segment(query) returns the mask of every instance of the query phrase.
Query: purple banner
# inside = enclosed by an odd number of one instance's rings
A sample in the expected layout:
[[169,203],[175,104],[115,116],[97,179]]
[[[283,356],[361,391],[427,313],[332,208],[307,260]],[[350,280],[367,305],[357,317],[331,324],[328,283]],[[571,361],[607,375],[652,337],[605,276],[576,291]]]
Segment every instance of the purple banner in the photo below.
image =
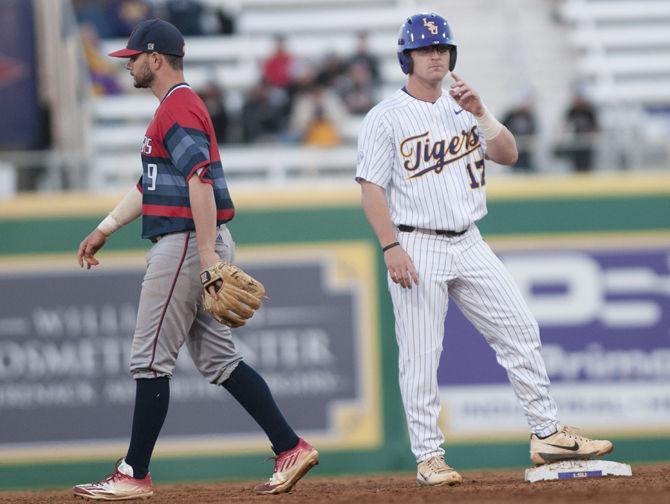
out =
[[[660,382],[670,380],[670,256],[666,248],[641,250],[591,250],[506,252],[500,255],[515,278],[540,325],[543,351],[552,383],[569,382]],[[506,373],[496,362],[494,353],[455,305],[451,302],[446,322],[444,348],[438,378],[441,386],[507,383]]]
[[34,21],[31,1],[21,0],[5,0],[0,3],[0,111],[0,149],[18,150],[43,147],[44,136],[41,130],[41,119],[37,99],[37,87],[35,69]]

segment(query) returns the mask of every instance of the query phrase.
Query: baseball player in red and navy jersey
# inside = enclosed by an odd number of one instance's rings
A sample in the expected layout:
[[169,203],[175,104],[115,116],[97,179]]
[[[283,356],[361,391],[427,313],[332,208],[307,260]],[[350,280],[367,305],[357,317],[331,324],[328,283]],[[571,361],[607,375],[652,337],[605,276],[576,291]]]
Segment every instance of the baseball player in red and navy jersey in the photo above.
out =
[[178,232],[194,230],[194,222],[189,200],[188,181],[196,174],[202,182],[212,186],[216,207],[216,225],[222,225],[234,217],[234,209],[225,181],[211,120],[202,101],[186,83],[178,83],[171,87],[164,96],[148,128],[142,144],[143,174],[137,187],[143,193],[143,237],[153,239],[158,236]]
[[234,217],[234,207],[227,187],[211,120],[202,101],[183,79],[184,38],[176,27],[158,18],[141,22],[131,34],[126,48],[113,52],[110,56],[128,58],[126,66],[134,80],[134,87],[150,89],[160,102],[141,145],[143,172],[137,187],[133,187],[113,210],[80,244],[77,255],[80,266],[89,269],[100,264],[95,256],[113,232],[142,215],[142,236],[153,242],[141,291],[136,326],[131,349],[130,370],[136,382],[136,395],[130,443],[126,456],[118,461],[113,473],[101,481],[74,486],[75,495],[91,499],[116,500],[150,497],[153,493],[149,464],[153,450],[167,413],[170,389],[169,384],[180,348],[185,343],[197,368],[209,382],[224,387],[246,410],[266,433],[276,454],[273,473],[268,481],[255,487],[256,493],[269,494],[288,492],[309,469],[318,463],[318,452],[292,430],[278,408],[264,379],[244,362],[235,347],[229,328],[218,323],[200,305],[200,272],[221,260],[233,263],[235,245],[225,224]]

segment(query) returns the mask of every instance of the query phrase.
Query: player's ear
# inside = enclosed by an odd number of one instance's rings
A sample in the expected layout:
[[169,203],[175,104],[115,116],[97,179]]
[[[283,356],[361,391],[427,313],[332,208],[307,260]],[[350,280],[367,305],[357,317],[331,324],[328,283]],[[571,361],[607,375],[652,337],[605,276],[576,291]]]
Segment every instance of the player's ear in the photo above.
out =
[[149,61],[151,68],[155,70],[156,69],[160,68],[161,67],[164,59],[163,55],[160,54],[156,52],[153,52],[149,54]]

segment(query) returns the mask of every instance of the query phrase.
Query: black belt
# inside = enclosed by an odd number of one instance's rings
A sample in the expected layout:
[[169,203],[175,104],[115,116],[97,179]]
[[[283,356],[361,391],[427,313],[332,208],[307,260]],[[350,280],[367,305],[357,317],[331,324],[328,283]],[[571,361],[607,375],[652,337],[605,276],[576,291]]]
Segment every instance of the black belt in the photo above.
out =
[[418,228],[402,224],[398,226],[399,231],[404,232],[412,232],[417,231],[422,232],[433,233],[439,235],[443,235],[449,237],[461,236],[466,233],[468,229],[460,231],[442,230],[434,230]]

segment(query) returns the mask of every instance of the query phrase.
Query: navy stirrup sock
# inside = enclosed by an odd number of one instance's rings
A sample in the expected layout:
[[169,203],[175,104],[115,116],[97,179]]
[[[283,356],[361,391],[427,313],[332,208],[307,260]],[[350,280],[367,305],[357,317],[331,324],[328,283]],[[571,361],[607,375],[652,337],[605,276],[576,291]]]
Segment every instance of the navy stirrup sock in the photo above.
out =
[[276,454],[292,449],[297,445],[299,438],[284,418],[277,405],[265,380],[253,369],[245,363],[241,361],[231,375],[222,385],[246,410],[264,431],[270,440],[273,449]]
[[130,445],[126,457],[126,461],[133,469],[134,478],[142,479],[147,475],[152,452],[168,411],[170,390],[168,376],[154,379],[136,379],[136,394]]

